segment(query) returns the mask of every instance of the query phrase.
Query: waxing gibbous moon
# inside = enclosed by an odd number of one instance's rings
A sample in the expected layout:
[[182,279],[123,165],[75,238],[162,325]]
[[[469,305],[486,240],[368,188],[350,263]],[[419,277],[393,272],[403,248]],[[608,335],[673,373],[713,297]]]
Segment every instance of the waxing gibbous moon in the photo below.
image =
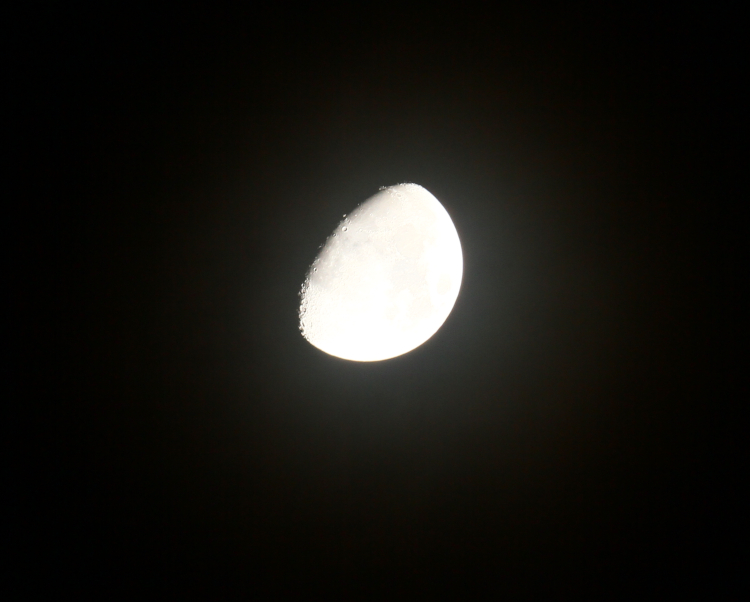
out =
[[407,353],[427,341],[443,324],[452,310],[460,289],[463,269],[462,250],[456,229],[446,210],[430,192],[417,184],[400,184],[382,189],[344,218],[323,246],[308,272],[300,293],[301,299],[299,314],[301,334],[315,347],[333,356],[353,361],[380,361]]

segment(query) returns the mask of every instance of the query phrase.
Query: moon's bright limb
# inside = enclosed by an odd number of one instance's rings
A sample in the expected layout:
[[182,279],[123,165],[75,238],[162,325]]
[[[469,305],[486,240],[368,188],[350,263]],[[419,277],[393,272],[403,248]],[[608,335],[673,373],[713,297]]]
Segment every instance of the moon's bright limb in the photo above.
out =
[[446,210],[430,192],[417,184],[400,184],[383,189],[362,204],[343,220],[328,239],[309,270],[301,291],[300,326],[303,335],[312,345],[333,356],[354,361],[379,361],[407,353],[425,342],[440,328],[452,310],[460,288],[463,266],[461,246],[455,227]]

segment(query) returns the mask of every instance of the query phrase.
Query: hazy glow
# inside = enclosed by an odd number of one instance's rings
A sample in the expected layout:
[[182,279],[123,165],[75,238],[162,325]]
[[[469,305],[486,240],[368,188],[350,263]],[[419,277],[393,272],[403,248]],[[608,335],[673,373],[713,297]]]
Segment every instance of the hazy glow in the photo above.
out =
[[450,313],[458,295],[462,277],[462,252],[457,232],[447,212],[432,194],[417,184],[402,184],[382,189],[343,220],[328,239],[310,268],[301,292],[300,327],[303,335],[312,345],[333,356],[355,361],[378,361],[401,355],[424,343],[439,329]]

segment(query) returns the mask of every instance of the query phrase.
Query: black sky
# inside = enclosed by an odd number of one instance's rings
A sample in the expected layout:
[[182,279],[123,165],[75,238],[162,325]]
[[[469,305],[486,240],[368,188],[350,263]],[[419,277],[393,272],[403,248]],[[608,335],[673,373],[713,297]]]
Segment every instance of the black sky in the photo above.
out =
[[[34,360],[24,393],[39,408],[38,445],[45,500],[28,538],[29,582],[109,595],[144,590],[164,599],[299,599],[324,592],[326,599],[438,599],[441,593],[495,599],[630,598],[635,592],[682,592],[709,585],[717,598],[732,592],[740,564],[732,546],[733,474],[727,461],[740,444],[718,435],[732,416],[724,306],[728,275],[715,207],[732,189],[718,174],[732,153],[717,143],[730,61],[719,58],[720,19],[663,10],[486,8],[479,12],[380,6],[258,10],[240,12],[211,9],[82,11],[60,6],[28,17],[37,29],[19,85],[28,91],[27,141],[18,152],[33,163],[21,257],[32,266],[20,280],[32,292],[21,357]],[[456,306],[442,329],[421,348],[394,360],[361,364],[328,357],[299,336],[296,296],[310,261],[340,218],[382,186],[414,181],[430,190],[453,216],[464,250],[464,280]]]

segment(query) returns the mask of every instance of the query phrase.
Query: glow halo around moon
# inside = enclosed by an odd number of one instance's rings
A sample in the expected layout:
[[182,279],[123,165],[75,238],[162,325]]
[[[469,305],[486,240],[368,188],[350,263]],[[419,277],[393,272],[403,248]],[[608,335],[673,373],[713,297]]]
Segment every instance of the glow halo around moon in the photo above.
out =
[[300,329],[306,340],[325,353],[344,359],[364,362],[385,360],[407,353],[427,341],[443,324],[452,310],[459,292],[463,270],[462,250],[456,229],[446,210],[430,192],[417,184],[401,184],[382,189],[344,218],[327,240],[309,269],[300,293],[301,301],[299,312]]

